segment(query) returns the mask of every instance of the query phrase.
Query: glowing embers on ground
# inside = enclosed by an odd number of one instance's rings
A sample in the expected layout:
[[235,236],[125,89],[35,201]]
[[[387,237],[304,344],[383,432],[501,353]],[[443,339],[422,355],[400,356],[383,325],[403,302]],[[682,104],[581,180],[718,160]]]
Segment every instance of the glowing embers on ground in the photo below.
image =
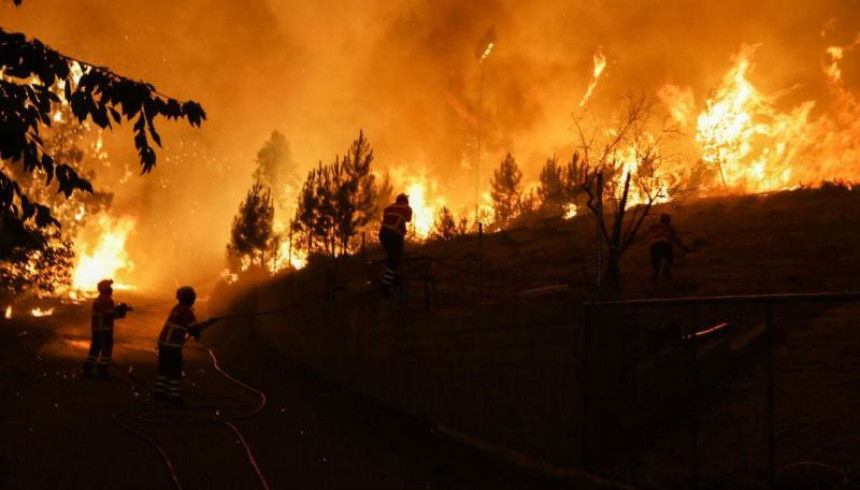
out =
[[13,314],[12,306],[8,304],[4,312],[4,318],[7,319],[7,320],[12,318]]
[[96,290],[97,283],[104,279],[114,279],[114,289],[130,289],[134,287],[122,282],[122,275],[130,273],[135,268],[126,249],[127,241],[135,226],[134,218],[124,217],[116,218],[103,213],[96,220],[81,231],[75,241],[77,260],[72,277],[74,291],[92,292]]
[[54,313],[54,308],[49,308],[43,309],[38,307],[30,310],[30,315],[34,317],[43,317],[52,316]]

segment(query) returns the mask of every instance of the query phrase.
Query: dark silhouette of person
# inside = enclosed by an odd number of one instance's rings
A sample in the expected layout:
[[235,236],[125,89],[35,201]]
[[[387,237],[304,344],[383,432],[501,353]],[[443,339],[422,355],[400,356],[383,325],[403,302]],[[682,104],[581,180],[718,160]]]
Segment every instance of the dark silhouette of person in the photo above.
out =
[[666,280],[672,280],[672,269],[674,265],[674,253],[673,246],[676,245],[686,251],[689,251],[677,235],[675,228],[671,224],[671,216],[663,212],[660,217],[659,222],[654,224],[648,232],[651,237],[650,256],[652,271],[651,282],[657,283],[661,269]]
[[401,193],[396,198],[395,202],[385,208],[379,234],[379,239],[386,254],[386,267],[381,279],[379,290],[386,297],[390,297],[390,289],[393,284],[402,261],[406,223],[411,221],[413,212],[406,194]]
[[112,298],[112,280],[107,279],[99,282],[97,288],[99,295],[93,302],[91,322],[92,337],[90,349],[83,368],[83,377],[91,380],[93,365],[97,363],[99,377],[104,379],[109,378],[108,368],[112,361],[114,321],[119,318],[124,318],[126,313],[132,309],[126,303],[115,304]]
[[182,375],[182,348],[189,335],[198,341],[203,330],[214,323],[216,319],[197,321],[193,308],[196,298],[196,291],[191,286],[183,286],[176,291],[177,304],[173,307],[162,329],[158,339],[158,363],[154,394],[154,401],[168,401],[174,404],[184,404],[180,391],[180,386]]

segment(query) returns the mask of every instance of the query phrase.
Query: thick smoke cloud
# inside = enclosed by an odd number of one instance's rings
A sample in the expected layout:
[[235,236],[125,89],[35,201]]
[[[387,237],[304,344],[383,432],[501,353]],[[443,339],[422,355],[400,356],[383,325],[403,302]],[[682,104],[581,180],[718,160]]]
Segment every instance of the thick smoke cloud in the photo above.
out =
[[[132,252],[145,282],[197,280],[220,264],[233,213],[250,182],[254,155],[274,128],[287,135],[300,172],[343,151],[361,128],[370,136],[380,167],[423,169],[440,181],[449,202],[466,207],[472,199],[476,120],[482,120],[484,181],[505,152],[512,151],[531,179],[547,154],[569,152],[575,144],[571,116],[591,79],[593,52],[600,46],[610,61],[589,108],[602,114],[616,110],[625,91],[654,94],[667,83],[692,89],[699,111],[709,90],[717,86],[741,44],[760,44],[752,79],[764,92],[778,94],[787,106],[825,93],[821,67],[826,46],[851,43],[860,29],[860,2],[855,0],[681,1],[538,1],[490,0],[332,1],[265,0],[107,1],[72,2],[45,0],[24,3],[23,8],[2,7],[4,28],[37,37],[64,52],[150,82],[171,96],[201,100],[210,117],[201,131],[163,122],[162,135],[166,146],[155,174],[123,183],[102,182],[118,191],[117,207],[140,218]],[[492,26],[499,39],[485,65],[482,111],[478,110],[481,65],[475,56],[476,42]],[[121,131],[107,142],[117,165],[135,170],[129,135]],[[858,53],[844,61],[846,84],[858,86]]]

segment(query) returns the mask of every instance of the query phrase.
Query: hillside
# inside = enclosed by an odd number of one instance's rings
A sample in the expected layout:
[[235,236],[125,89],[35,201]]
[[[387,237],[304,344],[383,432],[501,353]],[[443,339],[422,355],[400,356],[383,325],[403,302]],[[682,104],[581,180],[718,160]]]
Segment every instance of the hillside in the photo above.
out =
[[[583,465],[583,419],[595,410],[608,423],[631,419],[612,430],[620,439],[636,434],[635,448],[604,448],[620,460],[599,463],[606,471],[665,486],[686,485],[686,425],[687,349],[672,332],[692,329],[689,308],[633,314],[621,311],[603,322],[602,345],[584,339],[582,302],[593,298],[594,256],[594,218],[585,215],[552,227],[541,226],[454,240],[408,247],[410,280],[393,300],[382,299],[369,284],[379,272],[380,253],[331,262],[314,263],[299,273],[280,276],[236,300],[234,312],[271,311],[275,314],[234,321],[233,326],[249,327],[261,341],[340,384],[411,415],[484,442],[490,449],[520,462],[535,457],[564,469]],[[860,220],[860,202],[855,192],[839,186],[766,195],[721,197],[660,206],[653,213],[670,212],[678,232],[693,251],[678,255],[675,281],[652,289],[646,243],[635,244],[621,260],[623,298],[857,290],[859,232],[851,224]],[[731,450],[729,423],[713,414],[731,414],[761,428],[761,342],[751,342],[741,353],[726,347],[763,322],[763,312],[749,307],[707,308],[700,317],[702,327],[727,320],[732,326],[706,350],[720,355],[700,358],[707,375],[700,388],[702,417],[720,437],[710,442],[710,481],[725,482],[735,476],[754,486],[763,479],[761,437],[743,451]],[[788,373],[806,370],[807,357],[784,353],[798,346],[789,339],[817,336],[808,329],[829,318],[830,305],[814,305],[777,311],[777,367],[780,391]],[[625,409],[583,408],[584,385],[609,386],[605,402]],[[815,346],[818,353],[837,352],[831,362],[839,364],[847,330],[839,327]],[[801,413],[804,405],[796,393],[776,402],[781,416]],[[780,440],[791,444],[779,454],[794,455],[802,439],[783,433]],[[628,365],[641,372],[643,363],[664,366],[630,378]],[[734,455],[746,462],[747,473],[732,474]],[[602,361],[584,371],[583,351]],[[824,366],[811,376],[831,376],[840,369]],[[222,290],[213,302],[227,301]],[[860,422],[847,429],[860,434]],[[776,465],[792,463],[777,457]],[[592,380],[596,366],[601,378]]]

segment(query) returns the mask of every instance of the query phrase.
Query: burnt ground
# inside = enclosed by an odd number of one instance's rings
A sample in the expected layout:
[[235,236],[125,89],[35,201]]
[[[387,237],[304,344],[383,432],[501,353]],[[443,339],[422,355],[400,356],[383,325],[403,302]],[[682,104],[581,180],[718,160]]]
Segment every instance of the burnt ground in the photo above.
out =
[[[249,413],[260,402],[256,395],[224,379],[214,369],[204,350],[188,350],[185,368],[188,405],[182,409],[158,405],[148,400],[155,369],[154,339],[169,305],[133,311],[127,319],[118,322],[114,372],[112,380],[82,380],[79,371],[87,344],[88,328],[86,306],[64,307],[52,318],[0,321],[0,467],[0,488],[169,488],[173,485],[165,465],[152,445],[122,429],[112,418],[156,440],[169,455],[183,488],[257,488],[261,487],[238,439],[221,423],[180,417],[190,413],[212,418],[238,416]],[[340,389],[258,345],[251,336],[231,336],[230,345],[214,346],[224,369],[266,393],[269,402],[259,415],[237,422],[271,488],[438,488],[461,489],[486,488],[587,488],[578,484],[554,480],[499,462],[441,436],[430,427]]]

